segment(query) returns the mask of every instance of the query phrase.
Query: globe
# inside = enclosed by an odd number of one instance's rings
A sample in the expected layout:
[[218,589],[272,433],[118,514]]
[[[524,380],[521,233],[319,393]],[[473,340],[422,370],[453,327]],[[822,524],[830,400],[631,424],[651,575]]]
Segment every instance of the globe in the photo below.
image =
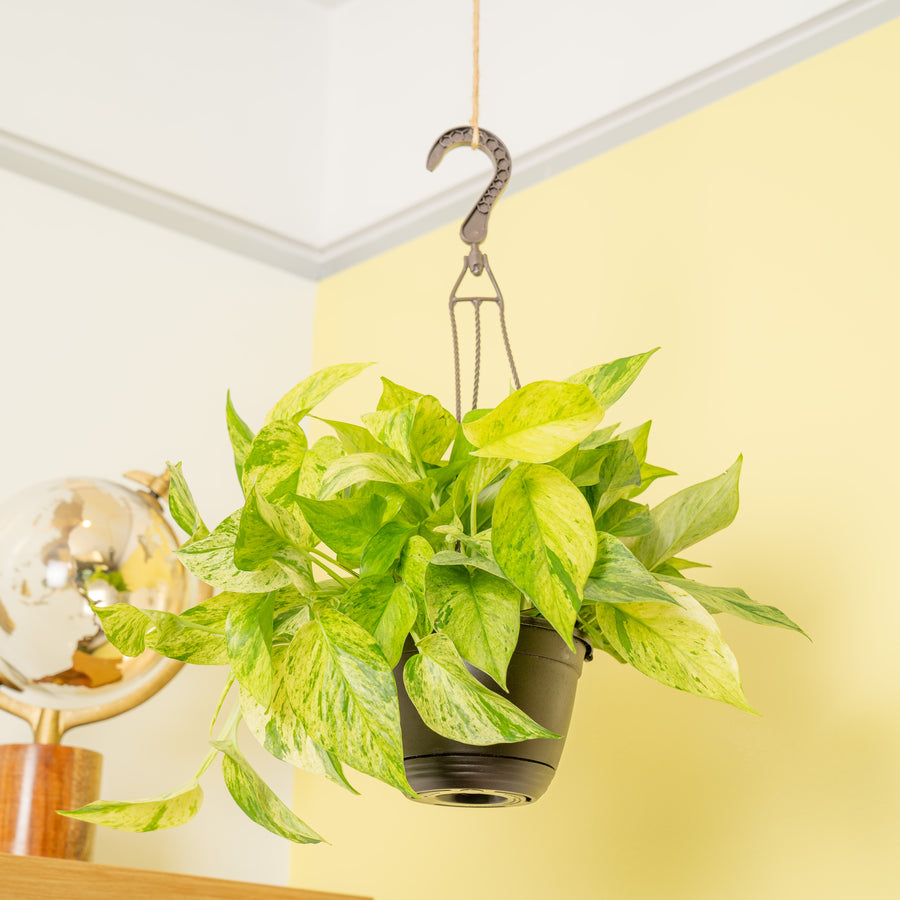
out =
[[149,650],[134,658],[124,656],[107,640],[93,607],[125,602],[142,609],[178,612],[183,608],[187,577],[173,552],[179,545],[154,497],[103,479],[63,479],[29,487],[0,506],[0,691],[23,702],[48,709],[79,709],[116,700],[141,686],[163,659]]

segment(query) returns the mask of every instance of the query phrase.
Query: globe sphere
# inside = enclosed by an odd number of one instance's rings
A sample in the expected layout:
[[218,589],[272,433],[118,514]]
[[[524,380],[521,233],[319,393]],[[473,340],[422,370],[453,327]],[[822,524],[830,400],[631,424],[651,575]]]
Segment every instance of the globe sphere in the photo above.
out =
[[186,574],[173,552],[179,545],[154,497],[105,480],[79,478],[58,480],[32,486],[0,505],[0,690],[21,701],[50,709],[81,709],[114,700],[139,688],[163,659],[149,650],[135,658],[124,656],[106,638],[94,608],[124,602],[145,610],[181,611],[186,591]]

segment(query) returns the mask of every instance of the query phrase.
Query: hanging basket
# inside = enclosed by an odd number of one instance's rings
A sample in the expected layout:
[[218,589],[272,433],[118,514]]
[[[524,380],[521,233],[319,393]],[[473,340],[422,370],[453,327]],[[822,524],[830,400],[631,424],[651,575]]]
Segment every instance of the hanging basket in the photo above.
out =
[[480,682],[508,699],[543,726],[560,735],[560,739],[537,739],[485,746],[463,744],[439,735],[425,725],[405,690],[402,674],[406,661],[417,651],[409,639],[399,663],[394,672],[398,690],[403,739],[404,763],[408,781],[424,803],[446,806],[481,806],[506,807],[530,803],[542,796],[550,784],[562,753],[573,708],[577,683],[584,660],[592,659],[592,648],[585,635],[576,630],[574,654],[546,620],[522,616],[520,637],[507,672],[508,694],[504,694],[488,676],[473,667],[467,667]]

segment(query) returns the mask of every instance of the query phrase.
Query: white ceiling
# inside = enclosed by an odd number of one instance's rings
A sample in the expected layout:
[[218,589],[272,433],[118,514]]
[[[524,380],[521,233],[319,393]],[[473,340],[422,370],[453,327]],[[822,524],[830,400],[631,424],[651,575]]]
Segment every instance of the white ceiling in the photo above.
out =
[[[309,277],[319,277],[466,212],[490,169],[483,155],[458,152],[431,174],[423,166],[433,139],[471,115],[471,0],[79,0],[0,0],[0,165]],[[900,0],[757,0],[753,3],[723,3],[719,0],[632,0],[621,2],[482,0],[481,124],[501,135],[515,161],[512,190],[533,183],[900,14]]]

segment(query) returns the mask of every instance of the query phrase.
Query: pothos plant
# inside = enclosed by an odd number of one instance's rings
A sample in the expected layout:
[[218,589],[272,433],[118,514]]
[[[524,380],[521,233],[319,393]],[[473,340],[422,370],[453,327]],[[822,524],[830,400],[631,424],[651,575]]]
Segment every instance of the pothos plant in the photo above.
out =
[[[680,556],[684,550],[729,524],[737,513],[740,458],[721,475],[679,491],[652,508],[639,498],[655,480],[675,473],[646,461],[650,421],[628,429],[601,424],[606,411],[629,389],[652,351],[590,368],[561,381],[538,381],[519,388],[492,410],[477,410],[458,423],[436,398],[385,380],[378,406],[357,424],[321,419],[335,433],[309,444],[301,423],[328,394],[366,367],[362,363],[329,367],[300,382],[274,405],[255,434],[227,399],[226,418],[245,503],[210,531],[195,505],[179,464],[171,465],[170,512],[189,538],[177,553],[185,567],[220,593],[179,615],[138,609],[126,603],[95,609],[109,638],[122,653],[134,657],[146,648],[185,662],[228,669],[226,692],[238,685],[233,711],[196,776],[174,793],[132,803],[99,801],[67,815],[137,832],[181,824],[195,815],[203,798],[198,778],[220,754],[227,788],[246,814],[268,830],[303,844],[322,838],[285,806],[251,767],[236,743],[239,720],[277,758],[350,788],[342,767],[347,765],[414,796],[405,776],[394,669],[408,639],[418,651],[406,662],[402,678],[410,698],[428,727],[456,741],[480,745],[554,736],[501,695],[523,615],[544,618],[572,648],[574,628],[583,630],[597,649],[670,687],[751,710],[742,691],[735,659],[711,615],[725,612],[756,623],[800,630],[785,614],[736,588],[714,587],[683,574],[698,564]],[[489,675],[501,691],[492,691],[474,678],[466,663]]]

